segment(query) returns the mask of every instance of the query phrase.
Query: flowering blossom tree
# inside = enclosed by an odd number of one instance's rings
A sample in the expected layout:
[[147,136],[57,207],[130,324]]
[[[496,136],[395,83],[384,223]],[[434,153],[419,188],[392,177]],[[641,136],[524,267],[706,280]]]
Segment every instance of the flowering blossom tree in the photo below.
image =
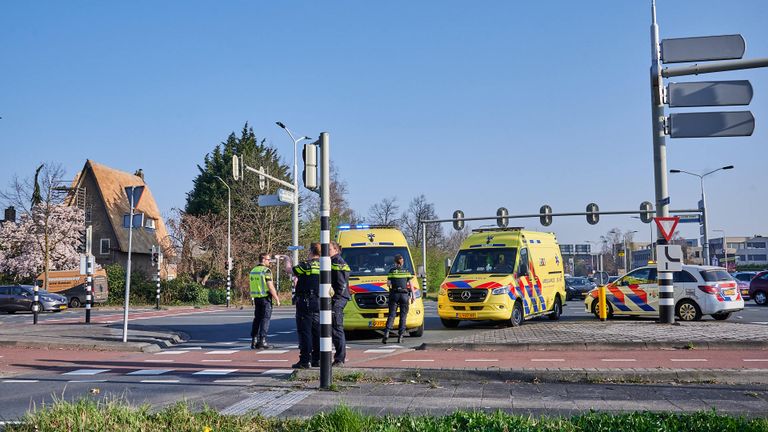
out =
[[34,277],[42,271],[74,269],[79,265],[79,255],[77,250],[84,227],[84,212],[80,209],[62,204],[54,204],[42,202],[33,207],[31,213],[22,214],[18,223],[6,223],[0,226],[0,271],[14,276],[15,280]]

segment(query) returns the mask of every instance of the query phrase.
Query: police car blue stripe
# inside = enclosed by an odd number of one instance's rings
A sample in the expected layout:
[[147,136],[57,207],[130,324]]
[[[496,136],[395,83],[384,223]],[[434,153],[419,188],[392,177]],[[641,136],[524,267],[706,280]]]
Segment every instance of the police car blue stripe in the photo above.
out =
[[651,312],[656,310],[651,306],[645,302],[638,296],[634,294],[625,294],[625,297],[627,297],[631,300],[639,307],[643,310],[646,311]]

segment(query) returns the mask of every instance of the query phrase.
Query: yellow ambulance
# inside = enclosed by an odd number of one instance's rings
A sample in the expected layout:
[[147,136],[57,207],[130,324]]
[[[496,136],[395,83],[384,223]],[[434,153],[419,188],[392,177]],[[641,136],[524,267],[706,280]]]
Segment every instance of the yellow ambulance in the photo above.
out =
[[[407,330],[412,337],[419,337],[423,335],[424,327],[424,309],[421,290],[415,272],[411,254],[404,235],[395,227],[358,224],[339,226],[337,240],[342,249],[341,255],[350,267],[349,286],[351,297],[344,310],[344,327],[347,331],[384,329],[388,316],[388,304],[389,296],[387,282],[387,274],[394,265],[394,255],[401,254],[404,259],[404,267],[414,275],[410,283],[417,288],[414,294],[414,301],[410,306],[406,323]],[[393,324],[394,330],[399,326],[399,313]]]
[[445,327],[454,328],[462,321],[476,321],[485,320],[504,321],[513,326],[520,326],[526,319],[545,315],[554,320],[559,319],[566,297],[562,256],[554,233],[531,232],[518,228],[475,229],[462,244],[450,270],[440,288],[438,295],[438,314]]

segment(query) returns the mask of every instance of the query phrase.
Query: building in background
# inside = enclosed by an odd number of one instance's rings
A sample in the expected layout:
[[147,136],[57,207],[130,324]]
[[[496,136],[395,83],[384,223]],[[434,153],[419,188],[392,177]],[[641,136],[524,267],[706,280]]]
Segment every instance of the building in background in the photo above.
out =
[[710,255],[717,260],[717,265],[726,267],[731,271],[735,271],[737,266],[743,266],[748,265],[762,267],[768,267],[768,237],[760,235],[746,236],[726,236],[727,248],[723,247],[724,237],[710,239]]

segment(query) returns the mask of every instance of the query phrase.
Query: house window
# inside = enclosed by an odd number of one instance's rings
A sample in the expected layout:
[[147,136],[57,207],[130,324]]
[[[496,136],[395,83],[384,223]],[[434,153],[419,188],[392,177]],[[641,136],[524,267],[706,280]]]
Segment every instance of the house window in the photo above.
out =
[[146,218],[145,221],[144,227],[147,229],[154,229],[156,228],[156,224],[155,219],[151,218]]
[[102,255],[106,255],[110,253],[111,246],[110,243],[110,239],[108,238],[104,238],[100,239],[100,254]]
[[750,248],[764,249],[766,247],[766,243],[760,242],[753,242],[747,244],[747,247]]
[[89,223],[92,222],[92,205],[88,205],[85,209],[85,222]]
[[[143,224],[144,215],[143,213],[133,214],[134,218],[133,225],[134,228],[138,228],[142,226]],[[123,228],[128,228],[129,226],[129,222],[130,214],[124,214],[123,221]]]

